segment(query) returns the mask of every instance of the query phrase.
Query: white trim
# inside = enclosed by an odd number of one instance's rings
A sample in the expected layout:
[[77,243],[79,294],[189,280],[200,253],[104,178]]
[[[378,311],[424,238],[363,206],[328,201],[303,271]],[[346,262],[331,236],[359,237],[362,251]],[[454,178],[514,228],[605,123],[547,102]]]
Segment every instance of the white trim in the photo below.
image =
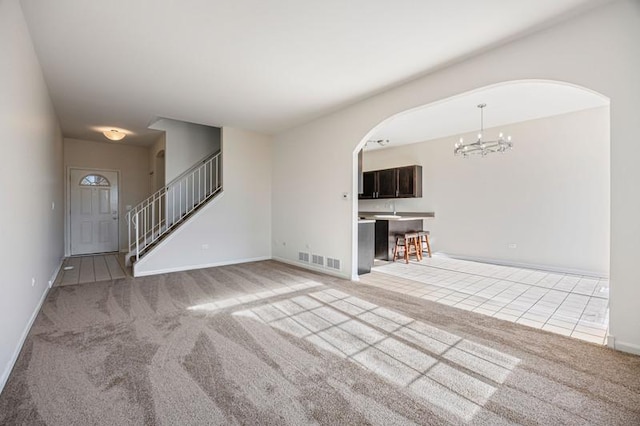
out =
[[11,359],[7,365],[4,372],[0,378],[0,393],[2,392],[15,365],[31,328],[47,296],[50,288],[46,286],[39,302],[35,308],[22,334],[18,344]]
[[[224,190],[220,190],[216,195],[198,209],[197,209],[193,215],[185,221],[181,222],[167,234],[167,236],[161,240],[158,244],[149,251],[143,254],[142,258],[133,263],[132,268],[133,275],[134,277],[146,275],[151,275],[152,273],[144,272],[137,274],[136,267],[143,265],[152,253],[154,251],[166,245],[181,232],[188,223],[203,214],[208,209],[222,199],[225,193]],[[194,266],[185,266],[185,269],[178,269],[183,267],[176,267],[175,271],[194,269],[198,268]],[[170,268],[166,270],[172,273],[174,268]],[[155,274],[160,272],[152,272]],[[135,255],[131,257],[133,259]]]
[[273,257],[272,259],[279,262],[291,265],[296,266],[309,270],[323,274],[333,276],[347,280],[351,280],[351,274],[345,271],[339,272],[329,269],[317,266],[315,266],[312,264],[304,262],[296,261],[279,257]]
[[438,254],[455,259],[479,262],[514,267],[531,269],[568,274],[586,276],[596,278],[607,278],[609,277],[607,273],[600,271],[587,270],[554,266],[528,263],[524,262],[520,262],[498,259],[480,257],[451,254],[442,252],[438,252]]
[[140,277],[168,273],[207,268],[246,263],[268,260],[272,258],[269,256],[263,256],[261,257],[250,258],[242,259],[237,259],[211,263],[195,265],[188,265],[175,267],[156,270],[150,271],[145,271],[138,273],[135,272],[135,263],[134,266],[134,277]]
[[48,283],[48,287],[51,288],[55,282],[55,280],[62,267],[65,257],[61,258],[51,277]]
[[[120,217],[122,185],[121,173],[120,169],[107,169],[87,167],[77,166],[65,166],[65,201],[64,224],[64,254],[67,258],[71,256],[71,249],[70,220],[71,213],[70,196],[70,174],[72,169],[77,170],[84,170],[102,172],[115,172],[117,175],[118,200],[117,204],[118,208],[117,231],[117,251],[120,251]],[[86,254],[91,256],[91,253]]]
[[618,351],[629,353],[637,355],[640,355],[640,345],[630,343],[626,342],[622,342],[613,336],[609,335],[607,338],[607,346]]

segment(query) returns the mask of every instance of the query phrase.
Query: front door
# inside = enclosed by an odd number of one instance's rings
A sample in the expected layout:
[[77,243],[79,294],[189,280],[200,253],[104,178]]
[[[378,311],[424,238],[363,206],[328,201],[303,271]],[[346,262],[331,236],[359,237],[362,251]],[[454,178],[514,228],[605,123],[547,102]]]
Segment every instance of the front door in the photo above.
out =
[[70,227],[71,255],[118,251],[118,173],[114,171],[98,171],[78,169],[70,169]]

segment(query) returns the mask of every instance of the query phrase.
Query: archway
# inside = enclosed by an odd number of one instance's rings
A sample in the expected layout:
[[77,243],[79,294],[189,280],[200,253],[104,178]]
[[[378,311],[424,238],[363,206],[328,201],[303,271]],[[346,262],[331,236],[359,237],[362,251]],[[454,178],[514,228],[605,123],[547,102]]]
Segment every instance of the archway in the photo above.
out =
[[[369,169],[404,166],[407,161],[429,167],[424,175],[425,200],[393,200],[394,211],[415,211],[416,206],[427,206],[420,211],[436,211],[436,220],[427,227],[434,233],[435,248],[458,258],[583,275],[608,275],[610,227],[609,162],[609,99],[585,88],[557,81],[526,80],[506,82],[478,89],[393,115],[371,130],[354,151],[354,164],[361,148],[370,140],[392,140],[388,146],[369,155]],[[530,123],[519,127],[520,145],[504,157],[467,160],[453,157],[453,145],[457,137],[477,130],[479,126],[473,111],[479,100],[487,100],[495,116],[486,128],[501,126],[512,127],[517,123]],[[385,210],[389,199],[358,201],[354,195],[354,222],[358,219],[358,211]],[[535,124],[549,126],[561,124],[557,140],[564,142],[556,146],[552,130],[530,129]],[[433,145],[426,160],[421,151],[406,144],[420,142],[413,147]],[[597,119],[582,126],[578,120],[591,120],[577,111],[592,111]],[[414,141],[406,135],[406,127],[415,132],[427,132]],[[354,263],[357,267],[357,223],[354,224]],[[416,119],[435,124],[421,127],[410,121]],[[468,117],[456,110],[461,105],[467,105]],[[587,129],[597,128],[591,142]],[[540,137],[533,146],[531,134]],[[566,126],[577,131],[567,134]],[[591,194],[579,186],[593,189]],[[482,185],[490,185],[497,190],[487,189]],[[550,117],[562,117],[553,122]],[[354,167],[354,181],[358,179]],[[464,118],[471,118],[470,125]]]

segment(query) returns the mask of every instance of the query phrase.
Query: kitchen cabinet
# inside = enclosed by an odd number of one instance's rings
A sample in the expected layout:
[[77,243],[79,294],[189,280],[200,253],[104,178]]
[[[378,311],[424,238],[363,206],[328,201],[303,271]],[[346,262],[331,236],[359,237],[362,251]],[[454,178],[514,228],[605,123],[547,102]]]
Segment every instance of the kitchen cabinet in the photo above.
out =
[[422,166],[415,165],[409,166],[364,172],[363,175],[363,190],[359,197],[360,199],[393,198],[418,198],[422,197]]
[[401,167],[397,169],[397,189],[396,198],[418,198],[422,197],[422,166],[407,166],[405,167]]
[[377,172],[364,172],[362,179],[363,185],[363,189],[359,196],[360,199],[371,199],[376,198],[377,190]]

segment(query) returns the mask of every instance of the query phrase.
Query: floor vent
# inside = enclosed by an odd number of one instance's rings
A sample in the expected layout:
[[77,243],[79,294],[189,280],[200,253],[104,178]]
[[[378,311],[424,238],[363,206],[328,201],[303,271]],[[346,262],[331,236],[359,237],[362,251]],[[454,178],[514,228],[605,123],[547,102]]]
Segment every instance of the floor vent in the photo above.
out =
[[340,261],[339,259],[327,258],[327,267],[330,268],[338,270],[340,270]]
[[303,252],[299,252],[298,260],[301,261],[305,262],[309,262],[309,253]]
[[324,266],[324,257],[319,255],[313,254],[312,257],[312,263],[317,265]]

